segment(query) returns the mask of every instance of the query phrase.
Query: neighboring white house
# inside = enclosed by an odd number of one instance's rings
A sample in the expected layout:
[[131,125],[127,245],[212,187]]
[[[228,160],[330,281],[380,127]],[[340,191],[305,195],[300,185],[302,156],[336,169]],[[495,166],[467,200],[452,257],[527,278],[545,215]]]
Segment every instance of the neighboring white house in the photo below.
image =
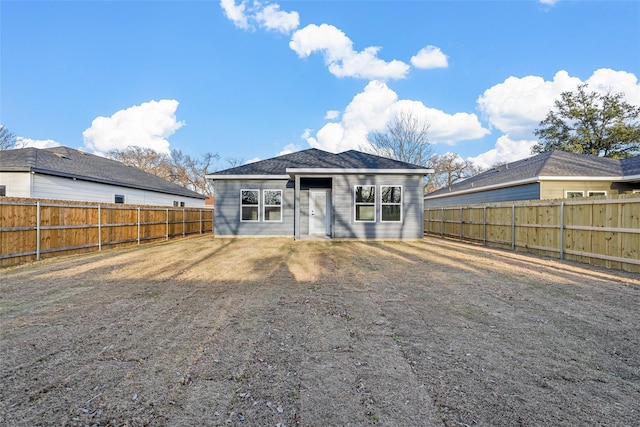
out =
[[65,147],[44,148],[28,148],[0,151],[0,196],[128,204],[166,206],[204,207],[206,197],[202,195],[137,168],[128,166],[120,162]]

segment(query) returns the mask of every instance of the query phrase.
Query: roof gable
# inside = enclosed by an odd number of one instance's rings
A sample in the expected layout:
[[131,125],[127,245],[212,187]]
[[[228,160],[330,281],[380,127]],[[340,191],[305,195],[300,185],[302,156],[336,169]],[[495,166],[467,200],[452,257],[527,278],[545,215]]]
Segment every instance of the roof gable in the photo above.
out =
[[226,175],[239,176],[266,176],[270,175],[279,176],[287,175],[291,169],[310,169],[317,170],[321,169],[332,170],[362,170],[366,169],[375,170],[413,170],[417,173],[423,173],[426,169],[421,166],[353,150],[336,154],[313,148],[236,167],[215,172],[207,175],[213,179],[221,178]]
[[194,198],[205,199],[205,196],[195,192],[134,167],[128,166],[120,162],[69,148],[64,146],[44,149],[30,148],[0,151],[0,171],[16,171],[33,172],[131,188],[146,190]]

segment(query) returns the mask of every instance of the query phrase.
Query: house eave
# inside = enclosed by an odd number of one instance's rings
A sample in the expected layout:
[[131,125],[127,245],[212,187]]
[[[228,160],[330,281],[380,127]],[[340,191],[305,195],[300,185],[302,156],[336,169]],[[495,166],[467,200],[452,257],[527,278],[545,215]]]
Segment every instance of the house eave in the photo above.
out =
[[452,196],[468,194],[477,192],[490,190],[510,187],[533,183],[539,182],[539,177],[535,177],[516,181],[512,181],[507,183],[497,184],[487,186],[477,187],[451,192],[445,194],[441,194],[430,196],[428,195],[424,196],[424,200],[438,199]]
[[[195,194],[183,194],[176,192],[151,187],[143,185],[133,185],[129,183],[104,179],[100,179],[72,174],[62,172],[36,168],[31,168],[27,171],[22,171],[37,174],[48,175],[80,181],[109,185],[146,191],[150,191],[175,196],[205,200],[207,197],[198,193],[192,192]],[[190,191],[186,187],[184,191]]]
[[218,175],[213,174],[205,175],[206,180],[262,180],[286,180],[290,179],[290,175],[280,175],[260,174],[256,175],[242,174],[230,174],[226,175],[222,174]]
[[304,175],[323,176],[343,174],[355,174],[380,175],[384,174],[407,175],[426,175],[434,172],[434,169],[379,169],[357,168],[346,169],[344,168],[286,168],[286,175],[274,174],[209,174],[204,176],[208,180],[276,180],[291,179],[298,175]]
[[434,173],[434,170],[425,168],[419,169],[381,169],[359,168],[287,168],[286,171],[289,176],[293,177],[297,175],[308,175],[306,174],[318,175],[355,174],[384,175],[392,174],[397,175],[425,175]]
[[609,181],[614,182],[630,182],[640,180],[640,175],[633,175],[631,176],[546,176],[540,176],[504,183],[486,186],[470,188],[462,190],[431,196],[428,195],[424,197],[424,200],[438,199],[453,196],[469,194],[477,192],[485,191],[522,185],[527,184],[546,181],[573,181],[577,182],[584,181],[590,181],[605,182]]

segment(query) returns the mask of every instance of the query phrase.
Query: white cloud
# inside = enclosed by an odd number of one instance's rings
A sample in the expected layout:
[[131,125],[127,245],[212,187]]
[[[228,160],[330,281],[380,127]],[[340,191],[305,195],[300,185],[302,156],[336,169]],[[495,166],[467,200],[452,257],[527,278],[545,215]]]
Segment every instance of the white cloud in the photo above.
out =
[[236,27],[244,29],[248,29],[250,28],[247,15],[245,14],[246,6],[244,2],[239,3],[241,4],[236,4],[234,0],[220,0],[220,4],[224,12],[228,19],[232,21]]
[[303,148],[295,144],[288,144],[276,155],[279,156],[284,155],[299,151]]
[[[398,60],[385,61],[379,58],[378,54],[381,48],[376,46],[367,47],[361,51],[354,50],[352,41],[340,30],[334,26],[327,24],[316,25],[310,24],[294,33],[289,45],[302,59],[316,52],[323,54],[325,63],[332,74],[338,77],[350,77],[368,79],[400,79],[405,78],[410,69],[410,65]],[[269,30],[273,30],[288,34],[297,29],[300,21],[298,11],[287,12],[280,10],[280,6],[275,3],[269,3],[265,5],[257,1],[252,2],[242,0],[238,3],[234,0],[220,0],[220,5],[228,19],[232,21],[236,27],[247,30],[252,30],[256,26]],[[438,47],[428,46],[415,57],[422,68],[446,67],[446,58]]]
[[390,118],[401,111],[409,111],[416,116],[423,118],[430,123],[429,138],[433,143],[441,143],[452,144],[464,140],[481,138],[490,132],[482,127],[477,117],[473,114],[463,113],[449,114],[433,108],[427,107],[420,101],[404,100],[398,100],[398,95],[384,83],[379,81],[371,81],[362,92],[356,95],[345,109],[340,122],[331,122],[322,127],[314,137],[308,134],[306,139],[310,146],[333,152],[363,148],[367,143],[367,136],[372,132],[383,131]]
[[[510,77],[504,81],[486,90],[478,99],[478,107],[488,119],[491,124],[504,133],[508,133],[515,138],[527,138],[532,136],[534,130],[539,124],[554,107],[555,100],[559,99],[562,92],[574,91],[579,84],[583,83],[579,78],[570,76],[567,71],[561,70],[556,73],[552,81],[546,81],[540,76],[526,76],[522,78]],[[610,89],[616,92],[623,92],[628,103],[640,105],[640,87],[636,76],[628,72],[605,69],[599,69],[594,72],[591,77],[584,82],[589,85],[588,90],[598,91],[604,93]]]
[[162,153],[170,153],[168,138],[185,124],[181,121],[177,121],[175,113],[178,106],[178,100],[164,100],[147,102],[117,112],[110,117],[99,117],[93,120],[91,127],[83,131],[84,146],[87,150],[96,154],[103,155],[111,149],[124,149],[130,146],[149,148]]
[[42,149],[43,148],[49,148],[61,146],[61,144],[53,140],[48,139],[46,140],[37,140],[26,138],[20,137],[16,137],[16,141],[15,146],[17,148],[25,148],[30,147]]
[[245,164],[248,164],[257,162],[261,160],[259,157],[256,157],[252,158],[246,161]]
[[256,18],[260,25],[266,29],[273,30],[287,34],[296,29],[299,25],[299,15],[296,11],[290,12],[279,11],[280,6],[276,4],[270,4],[263,9],[258,11],[256,14]]
[[264,5],[256,1],[250,2],[243,0],[236,4],[235,0],[220,0],[220,5],[228,19],[233,22],[236,27],[247,30],[254,29],[254,25],[269,30],[277,31],[282,33],[289,34],[299,26],[299,16],[298,12],[288,12],[280,10],[280,5],[273,3]]
[[417,68],[421,69],[444,68],[448,68],[448,58],[441,50],[441,49],[435,46],[430,45],[423,48],[414,56],[410,60],[412,65]]
[[640,105],[640,84],[637,77],[631,73],[623,71],[617,71],[610,69],[597,69],[586,81],[589,90],[598,92],[604,94],[610,91],[617,93],[623,93],[625,96],[625,101],[634,105]]
[[560,0],[539,0],[540,3],[549,6],[553,6]]
[[324,118],[328,120],[334,120],[338,118],[340,113],[338,110],[328,110],[326,113]]
[[293,35],[289,45],[302,59],[316,52],[321,52],[330,72],[338,77],[352,77],[370,79],[400,79],[405,77],[411,67],[402,61],[394,60],[387,62],[377,57],[380,48],[374,46],[365,48],[362,52],[358,52],[353,49],[353,43],[340,29],[328,24],[315,25],[311,24],[297,31]]
[[313,131],[313,129],[307,128],[303,131],[303,133],[300,137],[305,140],[307,140],[311,135]]
[[566,71],[560,71],[554,76],[553,81],[546,81],[540,76],[527,76],[522,78],[510,77],[504,81],[486,90],[478,100],[478,108],[484,113],[491,124],[503,132],[508,133],[516,137],[529,137],[533,130],[553,107],[555,99],[559,97],[562,92],[574,90],[580,82],[579,78],[570,77]]
[[397,102],[393,109],[394,114],[397,111],[411,111],[416,115],[423,118],[430,124],[429,131],[429,138],[432,142],[452,145],[460,141],[476,139],[480,138],[490,133],[488,129],[483,128],[475,114],[467,113],[459,113],[449,114],[434,108],[427,107],[420,101],[401,100]]
[[497,139],[496,143],[494,148],[486,152],[474,157],[470,157],[467,159],[476,165],[481,167],[487,169],[498,163],[512,162],[514,161],[523,159],[531,156],[531,147],[538,142],[534,140],[513,140],[507,135],[503,135]]

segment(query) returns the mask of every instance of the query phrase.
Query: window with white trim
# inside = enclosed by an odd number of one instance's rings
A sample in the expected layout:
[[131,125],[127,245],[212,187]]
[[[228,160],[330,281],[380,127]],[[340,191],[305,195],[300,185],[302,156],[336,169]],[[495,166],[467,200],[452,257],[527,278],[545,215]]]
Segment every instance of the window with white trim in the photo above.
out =
[[263,207],[264,211],[263,215],[264,221],[274,221],[278,222],[282,221],[282,190],[263,190]]
[[354,187],[355,213],[355,221],[362,222],[375,222],[376,219],[375,214],[375,185],[358,185]]
[[402,221],[402,186],[383,186],[380,187],[381,193],[381,222],[398,222]]
[[6,186],[4,185],[0,185],[0,196],[6,196]]
[[242,189],[241,192],[241,221],[246,222],[255,222],[259,221],[259,212],[260,190],[246,190]]
[[607,194],[607,192],[605,191],[588,191],[588,196],[591,197],[602,196],[606,196]]
[[569,198],[584,197],[584,191],[565,191],[565,198]]
[[119,204],[124,204],[125,202],[125,197],[124,195],[120,195],[116,194],[115,196],[114,194],[114,203]]

